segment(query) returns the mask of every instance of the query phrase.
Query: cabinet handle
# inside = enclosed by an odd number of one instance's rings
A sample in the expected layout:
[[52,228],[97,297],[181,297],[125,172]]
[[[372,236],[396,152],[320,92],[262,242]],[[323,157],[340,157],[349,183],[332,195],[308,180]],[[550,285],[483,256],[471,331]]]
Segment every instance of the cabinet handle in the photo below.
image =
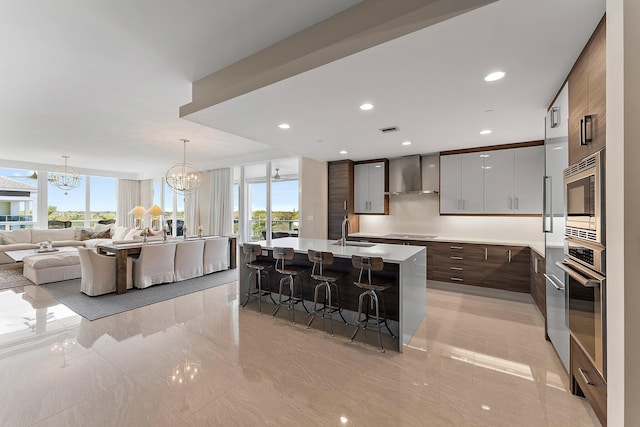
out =
[[450,259],[455,260],[461,260],[465,259],[463,257],[455,256],[451,256]]
[[579,372],[583,378],[587,385],[595,385],[595,384],[591,382],[587,374],[582,368],[578,368]]
[[586,116],[580,119],[580,145],[587,145],[586,137],[585,118]]
[[462,210],[463,209],[462,206],[462,199],[459,199],[458,202],[458,207],[457,205],[458,210]]
[[452,270],[461,271],[463,271],[463,268],[461,267],[455,267],[453,266],[449,268]]
[[449,248],[453,249],[458,250],[463,250],[464,248],[460,246],[452,246]]
[[449,279],[451,280],[461,282],[465,281],[464,280],[463,278],[452,277],[452,278]]
[[462,199],[462,210],[465,210],[465,201],[466,200]]
[[484,259],[487,260],[488,258],[488,248],[484,248]]
[[552,187],[551,176],[544,176],[543,179],[543,233],[549,233],[553,232],[553,219],[552,196]]
[[550,126],[551,128],[555,128],[560,126],[560,106],[556,106],[552,108],[550,116],[551,122]]
[[538,274],[539,270],[538,272],[538,262],[539,260],[536,256],[534,259],[534,273]]
[[508,197],[509,203],[509,209],[513,209],[513,199],[510,197]]
[[517,197],[515,198],[514,199],[514,209],[516,209],[516,211],[519,207],[519,201]]
[[593,141],[593,124],[592,115],[588,115],[584,116],[584,138],[585,144],[590,143]]
[[508,262],[511,263],[512,259],[512,251],[510,250],[506,251],[508,252]]
[[347,209],[347,202],[345,199],[343,203],[344,208],[345,212]]

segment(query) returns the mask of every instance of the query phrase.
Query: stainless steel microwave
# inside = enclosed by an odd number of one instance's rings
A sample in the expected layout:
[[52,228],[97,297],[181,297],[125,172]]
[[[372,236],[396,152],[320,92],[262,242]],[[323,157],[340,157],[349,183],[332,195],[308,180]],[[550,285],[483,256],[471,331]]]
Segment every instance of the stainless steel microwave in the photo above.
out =
[[605,193],[604,177],[605,155],[605,150],[603,149],[564,169],[564,178],[566,213],[566,237],[585,240],[605,245],[605,217],[604,213]]

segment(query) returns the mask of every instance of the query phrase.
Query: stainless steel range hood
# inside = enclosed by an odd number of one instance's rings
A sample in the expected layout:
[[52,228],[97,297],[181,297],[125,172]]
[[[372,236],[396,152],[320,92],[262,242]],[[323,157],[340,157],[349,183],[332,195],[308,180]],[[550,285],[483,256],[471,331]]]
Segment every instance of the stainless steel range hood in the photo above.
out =
[[[426,180],[423,180],[423,164],[422,156],[418,155],[412,155],[393,159],[389,159],[389,195],[426,194],[438,194],[438,189],[439,179],[437,169],[438,163],[438,156],[424,156],[429,159],[427,166],[430,170],[425,176]],[[430,171],[435,168],[435,174]]]

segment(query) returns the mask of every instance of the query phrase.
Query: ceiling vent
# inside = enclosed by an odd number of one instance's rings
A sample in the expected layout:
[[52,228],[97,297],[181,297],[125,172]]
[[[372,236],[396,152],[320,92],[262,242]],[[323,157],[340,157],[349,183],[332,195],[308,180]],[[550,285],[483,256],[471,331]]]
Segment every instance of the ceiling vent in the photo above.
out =
[[387,127],[379,129],[383,134],[395,132],[399,131],[399,127],[397,126],[393,126],[391,127]]

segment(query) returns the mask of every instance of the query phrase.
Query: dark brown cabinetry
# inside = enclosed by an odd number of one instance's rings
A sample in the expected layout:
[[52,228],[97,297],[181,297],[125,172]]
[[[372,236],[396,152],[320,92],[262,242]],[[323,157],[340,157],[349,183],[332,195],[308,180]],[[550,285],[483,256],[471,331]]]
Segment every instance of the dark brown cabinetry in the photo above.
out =
[[348,216],[351,226],[350,232],[357,232],[359,228],[358,216],[354,214],[354,163],[350,160],[342,160],[344,161],[329,162],[328,167],[328,239],[337,239],[341,238],[341,225],[344,218]]
[[448,242],[418,241],[410,240],[361,237],[350,237],[351,240],[393,244],[409,244],[417,246],[427,246],[427,279],[432,280],[527,293],[530,293],[530,248],[521,246],[490,245]]
[[570,337],[570,363],[571,385],[572,393],[583,396],[587,399],[603,426],[607,425],[607,384],[573,337]]
[[604,147],[606,143],[606,20],[604,16],[568,76],[569,88],[569,164],[574,163]]
[[531,252],[530,279],[530,292],[534,301],[544,318],[546,319],[546,283],[544,275],[546,269],[545,262],[545,258],[540,255],[536,252],[532,250]]

